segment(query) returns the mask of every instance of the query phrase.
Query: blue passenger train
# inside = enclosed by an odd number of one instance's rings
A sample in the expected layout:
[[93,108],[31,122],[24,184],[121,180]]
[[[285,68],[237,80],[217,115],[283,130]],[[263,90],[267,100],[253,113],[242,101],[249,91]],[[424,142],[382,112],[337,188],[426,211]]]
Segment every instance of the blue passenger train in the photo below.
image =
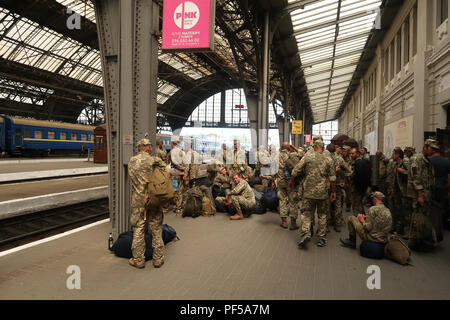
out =
[[86,152],[90,149],[93,149],[93,126],[38,120],[1,116],[0,119],[1,132],[0,145],[2,152],[12,155],[28,155],[37,154],[44,155],[60,153],[79,152]]

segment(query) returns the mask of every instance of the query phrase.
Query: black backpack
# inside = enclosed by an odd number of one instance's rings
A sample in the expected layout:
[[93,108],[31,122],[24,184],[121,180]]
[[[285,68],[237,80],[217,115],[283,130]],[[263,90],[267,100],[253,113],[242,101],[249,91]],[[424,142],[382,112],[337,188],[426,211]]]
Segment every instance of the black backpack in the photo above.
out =
[[265,214],[267,211],[266,207],[261,203],[261,201],[263,194],[254,189],[252,189],[255,196],[255,201],[256,203],[252,211],[252,213],[257,214]]
[[191,217],[195,218],[202,215],[202,207],[203,193],[198,187],[194,187],[187,191],[186,196],[185,206],[183,212],[182,217]]
[[[129,258],[133,257],[131,248],[133,239],[133,234],[132,230],[127,232],[121,233],[111,248],[111,251],[115,253],[116,256],[130,259]],[[176,232],[172,227],[166,224],[163,224],[163,230],[162,235],[163,241],[165,245],[170,242],[176,238],[178,239]],[[150,230],[147,231],[149,232],[145,234],[146,249],[145,252],[145,260],[147,261],[152,259],[153,252],[152,245],[152,235]]]
[[278,206],[279,200],[277,196],[277,189],[276,189],[269,187],[264,190],[264,191],[263,195],[261,199],[261,203],[265,208],[269,210],[276,211]]

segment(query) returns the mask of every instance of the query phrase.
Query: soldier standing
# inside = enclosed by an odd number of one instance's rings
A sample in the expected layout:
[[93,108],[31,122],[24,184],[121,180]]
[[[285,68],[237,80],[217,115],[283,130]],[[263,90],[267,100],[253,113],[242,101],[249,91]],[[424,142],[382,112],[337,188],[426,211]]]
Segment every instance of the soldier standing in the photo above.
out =
[[157,140],[156,138],[156,147],[155,156],[160,158],[163,162],[167,164],[168,163],[168,159],[167,152],[163,147],[163,143],[164,143],[162,139],[158,138]]
[[277,188],[277,195],[280,201],[279,206],[280,215],[281,219],[281,228],[288,229],[287,220],[288,215],[291,221],[290,225],[289,230],[295,230],[299,229],[296,221],[298,217],[298,203],[297,190],[294,188],[290,190],[289,185],[290,174],[288,169],[286,165],[286,161],[288,160],[291,147],[287,141],[282,143],[281,151],[279,154],[279,165],[278,170],[275,181]]
[[434,153],[433,148],[440,149],[437,141],[433,139],[426,139],[422,153],[416,154],[411,160],[408,175],[408,180],[407,193],[408,197],[412,198],[412,205],[413,211],[410,235],[409,236],[409,245],[412,250],[429,250],[437,245],[437,241],[435,232],[429,218],[431,208],[432,192],[432,188],[434,184],[434,169],[428,157]]
[[335,232],[341,232],[341,228],[344,220],[343,221],[342,203],[343,191],[345,187],[347,178],[346,174],[349,170],[347,165],[343,158],[337,154],[336,155],[335,149],[336,149],[334,144],[327,145],[327,150],[330,152],[333,163],[336,169],[336,200],[331,203],[330,212],[328,219],[328,225],[334,225]]
[[165,169],[166,164],[159,158],[150,156],[151,150],[151,142],[147,139],[141,139],[138,143],[139,154],[131,158],[128,165],[128,171],[132,184],[132,210],[130,220],[133,233],[132,251],[133,257],[129,259],[129,264],[140,269],[145,267],[145,251],[146,247],[145,240],[146,223],[152,232],[153,263],[154,267],[158,268],[162,266],[164,262],[164,244],[162,238],[162,229],[163,215],[161,206],[156,207],[146,208],[146,198],[147,200],[146,188],[150,175],[155,166],[159,166]]
[[405,165],[403,160],[404,156],[403,152],[400,147],[396,147],[393,151],[393,160],[395,164],[393,178],[393,184],[391,192],[393,201],[393,206],[394,210],[392,211],[393,223],[393,228],[395,232],[399,234],[403,234],[408,225],[409,220],[408,216],[411,209],[407,196],[407,185],[408,171]]
[[241,148],[239,140],[235,139],[233,143],[233,150],[227,154],[227,171],[232,178],[235,174],[239,174],[243,179],[250,174],[250,169],[247,165],[246,151],[242,148]]
[[187,181],[187,186],[186,190],[195,185],[195,179],[199,176],[199,172],[201,163],[201,158],[199,153],[192,149],[192,141],[185,141],[185,156],[183,160],[185,167],[184,177],[183,178],[186,183]]
[[[292,172],[290,184],[293,184],[295,177],[299,176],[304,177],[304,185],[301,209],[301,238],[299,244],[299,248],[304,248],[307,242],[311,240],[311,224],[314,217],[314,213],[317,208],[317,213],[319,222],[318,239],[317,245],[321,247],[326,246],[327,206],[330,200],[333,202],[336,197],[335,185],[336,177],[334,174],[334,170],[329,160],[323,155],[324,145],[323,140],[316,140],[314,143],[314,149],[312,153],[307,153],[295,167]],[[329,198],[328,186],[330,182],[332,188],[331,197]]]
[[370,162],[361,158],[359,152],[358,148],[352,148],[350,151],[350,155],[353,161],[351,168],[352,173],[351,176],[352,181],[351,198],[352,207],[353,215],[356,216],[360,213],[365,213],[364,205],[367,201],[366,195],[370,186],[371,170]]
[[[346,173],[347,179],[347,185],[346,183],[344,187],[345,195],[345,199],[346,207],[347,211],[350,211],[351,205],[351,193],[352,185],[351,176],[351,172],[347,172],[349,173]],[[341,150],[341,155],[345,162],[348,168],[349,167],[351,166],[353,162],[351,157],[350,156],[350,151],[351,147],[345,144]]]
[[173,168],[173,174],[177,177],[178,185],[178,189],[176,193],[175,202],[176,203],[175,208],[175,214],[182,214],[183,195],[186,191],[187,187],[186,179],[184,179],[185,170],[186,170],[185,166],[183,163],[185,156],[185,152],[178,147],[180,140],[175,137],[172,141],[172,148],[168,155],[168,159]]
[[389,233],[392,226],[392,219],[390,210],[386,207],[385,207],[383,202],[384,196],[381,192],[378,191],[371,194],[372,200],[374,206],[370,207],[368,214],[358,214],[358,216],[349,216],[348,221],[349,238],[345,239],[340,239],[342,245],[351,248],[356,248],[356,233],[364,242],[365,240],[380,243],[387,243]]

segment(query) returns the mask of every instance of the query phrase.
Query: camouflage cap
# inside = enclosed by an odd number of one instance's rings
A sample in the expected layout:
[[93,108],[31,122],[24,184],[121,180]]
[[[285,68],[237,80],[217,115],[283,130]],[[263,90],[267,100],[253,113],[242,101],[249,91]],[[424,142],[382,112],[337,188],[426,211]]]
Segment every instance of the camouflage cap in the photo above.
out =
[[171,142],[177,144],[181,143],[180,142],[180,139],[177,137],[172,137]]
[[440,149],[439,143],[434,139],[428,139],[425,141],[425,145],[429,146],[434,149]]
[[404,150],[405,152],[408,151],[414,153],[415,153],[415,147],[411,146],[406,146]]
[[377,192],[372,192],[371,195],[371,197],[375,197],[380,200],[383,201],[385,197],[383,193],[379,191],[375,191]]
[[352,148],[350,146],[346,145],[345,145],[341,148],[345,150],[349,150]]
[[137,144],[138,147],[142,146],[151,145],[151,143],[149,139],[144,138],[140,140],[139,140]]
[[315,135],[315,137],[314,135],[312,139],[313,141],[313,142],[317,140],[319,140],[323,141],[323,139],[322,135]]
[[323,148],[324,146],[324,142],[321,140],[318,140],[314,141],[314,145],[313,143],[314,147],[316,147]]

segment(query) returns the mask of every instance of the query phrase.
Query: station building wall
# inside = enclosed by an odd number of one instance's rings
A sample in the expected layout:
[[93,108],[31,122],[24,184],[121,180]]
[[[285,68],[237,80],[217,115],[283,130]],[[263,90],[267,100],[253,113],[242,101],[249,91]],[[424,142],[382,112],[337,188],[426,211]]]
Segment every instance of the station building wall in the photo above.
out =
[[394,146],[414,145],[418,151],[423,147],[424,132],[432,132],[438,129],[445,129],[447,125],[447,109],[450,105],[450,27],[449,22],[450,10],[447,0],[405,0],[384,39],[377,47],[375,57],[362,79],[350,102],[339,119],[339,133],[344,133],[354,138],[368,148],[372,155],[378,149],[390,155]]

